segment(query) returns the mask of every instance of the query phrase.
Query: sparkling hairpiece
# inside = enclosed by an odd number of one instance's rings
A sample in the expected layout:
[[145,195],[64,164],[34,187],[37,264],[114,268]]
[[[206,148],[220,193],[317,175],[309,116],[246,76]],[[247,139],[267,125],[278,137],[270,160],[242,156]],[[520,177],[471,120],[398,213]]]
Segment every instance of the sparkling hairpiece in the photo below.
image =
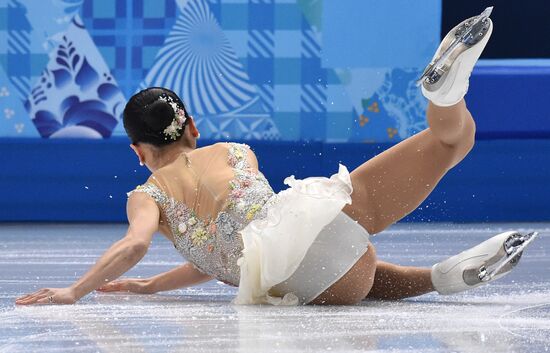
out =
[[169,104],[174,112],[175,116],[170,125],[163,130],[163,134],[166,136],[165,139],[171,138],[169,139],[175,140],[181,135],[181,131],[187,118],[185,115],[185,111],[181,108],[178,105],[173,99],[172,97],[166,95],[162,95],[157,99]]

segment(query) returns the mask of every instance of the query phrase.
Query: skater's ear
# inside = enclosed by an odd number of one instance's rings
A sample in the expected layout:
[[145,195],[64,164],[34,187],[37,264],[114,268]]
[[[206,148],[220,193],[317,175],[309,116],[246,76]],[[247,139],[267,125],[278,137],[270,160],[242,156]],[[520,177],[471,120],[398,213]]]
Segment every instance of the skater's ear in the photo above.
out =
[[131,145],[130,143],[130,148],[134,151],[137,156],[139,160],[139,163],[143,165],[145,164],[145,154],[143,150],[143,146],[139,145],[141,144],[136,144],[132,143]]

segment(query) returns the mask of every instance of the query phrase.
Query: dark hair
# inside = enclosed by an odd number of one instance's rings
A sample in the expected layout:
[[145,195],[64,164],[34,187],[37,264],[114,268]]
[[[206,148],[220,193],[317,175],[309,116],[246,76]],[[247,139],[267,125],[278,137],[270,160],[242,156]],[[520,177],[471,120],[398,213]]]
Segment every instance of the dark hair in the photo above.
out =
[[160,97],[169,98],[178,105],[179,109],[183,109],[185,117],[190,118],[181,99],[172,91],[168,89],[160,87],[150,87],[139,92],[132,96],[126,105],[123,114],[123,124],[129,138],[135,144],[142,142],[151,144],[158,147],[167,145],[180,139],[188,122],[187,118],[182,128],[179,136],[173,139],[165,135],[163,131],[171,124],[175,117],[175,113],[170,104],[165,100],[159,99]]

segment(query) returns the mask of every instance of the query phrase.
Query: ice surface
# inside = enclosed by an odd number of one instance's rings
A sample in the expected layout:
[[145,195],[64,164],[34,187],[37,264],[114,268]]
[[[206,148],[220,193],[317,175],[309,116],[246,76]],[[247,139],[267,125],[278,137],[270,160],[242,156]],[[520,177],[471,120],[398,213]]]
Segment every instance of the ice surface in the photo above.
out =
[[[550,244],[550,224],[473,224],[465,225],[441,224],[399,225],[373,238],[379,258],[407,265],[425,266],[470,247],[492,235],[508,229],[537,230],[542,234],[526,252],[515,270],[503,279],[461,295],[443,296],[431,294],[403,301],[387,302],[366,301],[360,305],[349,307],[304,307],[234,306],[229,303],[235,292],[233,288],[214,282],[194,288],[151,295],[92,293],[75,305],[15,307],[15,297],[43,287],[66,286],[82,274],[109,245],[124,234],[125,228],[120,225],[24,225],[0,225],[0,352],[260,352],[342,352],[357,351],[390,352],[542,352],[550,350],[550,261],[546,250]],[[159,236],[142,262],[126,276],[148,276],[170,269],[183,261],[170,243]]]

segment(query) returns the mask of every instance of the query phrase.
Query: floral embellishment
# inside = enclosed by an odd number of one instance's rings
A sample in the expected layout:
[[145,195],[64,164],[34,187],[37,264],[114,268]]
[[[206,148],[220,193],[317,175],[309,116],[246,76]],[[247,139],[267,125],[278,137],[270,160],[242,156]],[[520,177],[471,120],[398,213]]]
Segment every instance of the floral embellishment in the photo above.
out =
[[208,238],[208,234],[205,229],[201,227],[201,228],[196,229],[191,236],[191,239],[194,245],[200,246],[204,244],[204,243]]
[[243,151],[241,149],[237,149],[234,154],[237,159],[239,160],[243,158],[244,156]]
[[178,226],[178,231],[181,233],[179,234],[184,234],[187,230],[187,225],[184,223],[180,223]]
[[228,209],[233,209],[235,206],[235,202],[233,200],[229,200],[231,201],[228,201],[227,206]]
[[260,204],[253,204],[249,209],[246,215],[246,218],[249,220],[251,220],[254,216],[262,207]]
[[241,189],[234,189],[231,193],[231,197],[236,198],[240,198],[244,195],[244,191]]
[[127,196],[130,197],[133,193],[138,192],[142,192],[148,195],[154,199],[157,204],[163,208],[167,205],[168,199],[166,195],[163,191],[153,184],[149,183],[144,183],[146,184],[139,185],[133,190],[127,193]]
[[214,245],[213,244],[209,244],[207,247],[207,251],[211,253],[212,253],[214,249]]
[[174,119],[170,125],[167,128],[163,130],[163,134],[164,134],[169,137],[173,140],[176,140],[181,134],[179,130],[182,128],[183,124],[178,121],[179,120]]
[[211,223],[209,227],[209,231],[211,234],[215,234],[217,230],[217,225],[215,223]]
[[235,231],[236,225],[234,221],[230,215],[224,212],[223,212],[219,214],[216,227],[218,232],[223,236],[226,237],[224,236],[230,235]]
[[190,219],[189,217],[188,224],[191,226],[195,225],[197,223],[197,219],[195,217],[191,217]]
[[165,95],[161,95],[158,100],[168,103],[171,107],[174,112],[175,116],[170,125],[169,125],[163,130],[163,134],[166,136],[165,139],[171,138],[169,139],[175,140],[181,135],[181,131],[187,118],[186,115],[185,110],[178,106],[178,103],[174,101],[172,97]]
[[246,152],[245,149],[248,146],[244,144],[239,145],[237,144],[233,144],[230,148],[228,159],[229,164],[233,167],[237,167],[238,162],[246,162],[245,155]]

